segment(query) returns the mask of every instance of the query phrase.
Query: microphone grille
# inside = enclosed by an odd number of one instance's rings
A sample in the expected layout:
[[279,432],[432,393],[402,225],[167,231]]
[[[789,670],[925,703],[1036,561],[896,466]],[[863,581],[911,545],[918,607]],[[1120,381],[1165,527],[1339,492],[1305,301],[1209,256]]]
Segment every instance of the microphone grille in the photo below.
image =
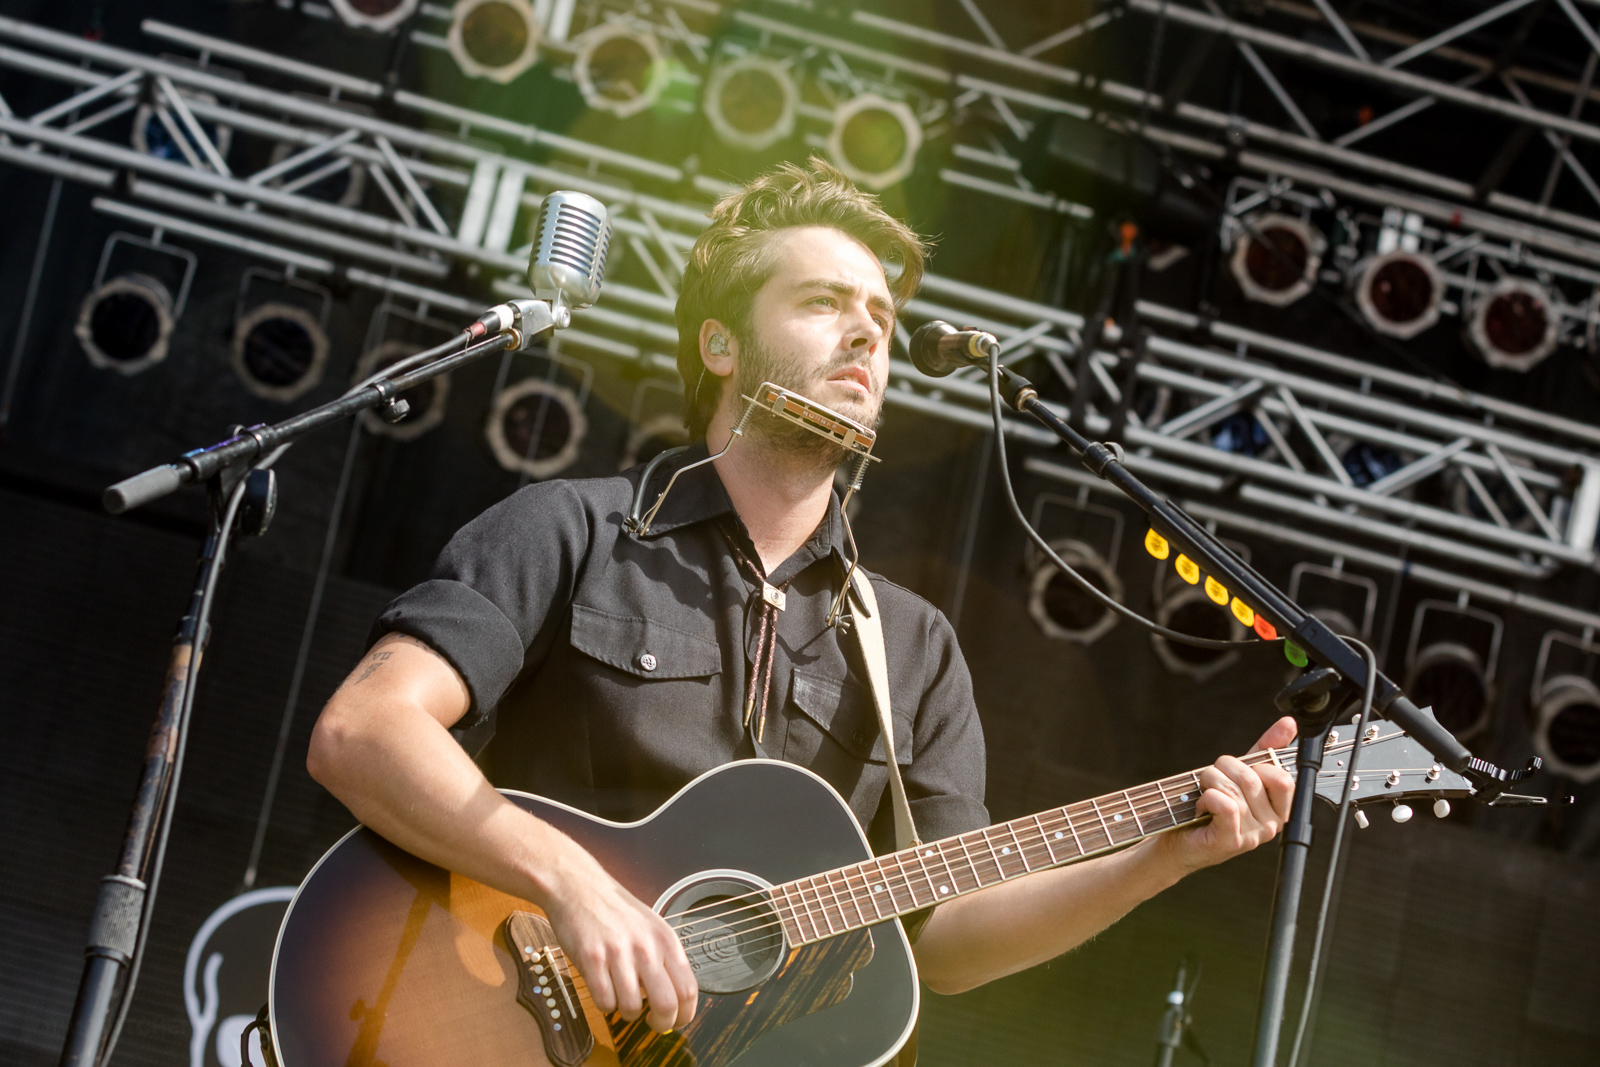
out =
[[600,201],[584,193],[563,190],[550,193],[543,202],[535,228],[528,282],[536,297],[573,308],[587,307],[595,302],[600,292],[611,235],[608,212]]

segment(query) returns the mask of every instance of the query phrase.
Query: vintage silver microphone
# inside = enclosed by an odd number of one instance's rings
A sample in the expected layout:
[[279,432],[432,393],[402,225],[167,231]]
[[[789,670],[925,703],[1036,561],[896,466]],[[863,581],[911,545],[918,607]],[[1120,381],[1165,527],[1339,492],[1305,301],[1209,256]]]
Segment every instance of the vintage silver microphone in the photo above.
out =
[[515,328],[527,339],[552,326],[565,328],[570,322],[570,311],[590,306],[599,298],[612,231],[606,207],[598,199],[577,191],[559,190],[546,196],[534,227],[534,239],[526,278],[534,299],[514,300],[492,307],[474,324],[475,336]]

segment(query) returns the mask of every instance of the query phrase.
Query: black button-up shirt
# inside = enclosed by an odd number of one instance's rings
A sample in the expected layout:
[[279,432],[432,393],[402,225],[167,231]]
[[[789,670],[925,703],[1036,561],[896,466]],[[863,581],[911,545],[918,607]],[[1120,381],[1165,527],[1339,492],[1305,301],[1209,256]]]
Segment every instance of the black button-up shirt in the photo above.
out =
[[[534,792],[616,821],[643,818],[699,773],[757,753],[742,719],[748,675],[756,650],[754,616],[761,588],[739,571],[726,538],[735,537],[749,560],[760,559],[713,466],[705,465],[679,478],[645,538],[634,536],[623,525],[642,469],[609,478],[546,482],[524,488],[463,527],[443,551],[429,579],[396,599],[379,618],[376,630],[405,632],[426,642],[453,663],[471,691],[472,708],[459,726],[494,730],[481,762],[495,785]],[[786,608],[776,614],[777,637],[762,745],[765,754],[810,768],[840,791],[880,852],[893,844],[884,749],[856,638],[824,622],[846,568],[837,497],[815,534],[767,577],[774,586],[787,582]],[[927,601],[877,575],[869,575],[882,610],[897,752],[918,830],[926,841],[986,826],[984,748],[968,671],[947,619]],[[652,502],[674,469],[706,455],[700,446],[656,471],[647,497]]]

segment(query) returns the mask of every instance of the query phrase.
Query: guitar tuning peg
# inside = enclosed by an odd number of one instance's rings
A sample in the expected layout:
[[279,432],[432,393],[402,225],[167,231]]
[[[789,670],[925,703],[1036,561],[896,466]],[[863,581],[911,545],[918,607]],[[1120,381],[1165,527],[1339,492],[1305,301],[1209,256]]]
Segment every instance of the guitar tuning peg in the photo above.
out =
[[1408,804],[1395,804],[1392,810],[1391,816],[1394,822],[1403,824],[1409,821],[1413,816],[1413,810]]
[[1370,825],[1369,820],[1365,812],[1362,809],[1358,808],[1353,811],[1354,820],[1358,828],[1365,829]]
[[1451,811],[1451,805],[1447,799],[1441,798],[1435,801],[1432,807],[1433,813],[1436,818],[1442,819],[1448,816]]

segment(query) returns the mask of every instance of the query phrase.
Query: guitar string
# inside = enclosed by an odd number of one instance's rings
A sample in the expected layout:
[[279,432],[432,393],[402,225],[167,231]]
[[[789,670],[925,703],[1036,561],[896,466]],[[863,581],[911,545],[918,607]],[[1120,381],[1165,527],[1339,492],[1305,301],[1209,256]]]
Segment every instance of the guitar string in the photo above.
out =
[[[812,914],[807,893],[822,911],[822,917],[832,934],[832,917],[836,914],[848,929],[855,925],[850,922],[832,880],[834,873],[839,875],[860,919],[866,922],[866,913],[859,898],[859,891],[851,882],[850,874],[859,876],[862,889],[867,889],[873,883],[866,863],[852,867],[817,875],[811,878],[788,883],[783,898],[776,897],[764,890],[722,900],[677,914],[672,918],[681,918],[699,912],[714,912],[716,918],[725,919],[742,911],[776,911],[781,919],[788,919],[804,937],[804,931],[799,922],[800,912],[787,898],[790,892],[799,897],[814,931],[820,934],[821,927]],[[1085,828],[1092,838],[1096,832],[1106,839],[1106,844],[1084,849],[1074,859],[1122,844],[1132,843],[1132,838],[1122,842],[1105,830],[1096,828],[1092,823],[1103,822],[1103,814],[1097,803],[1100,797],[1089,801],[1077,802],[1055,812],[1034,817],[1027,817],[1002,826],[1012,833],[1020,848],[1044,846],[1053,866],[1058,863],[1050,839],[1035,829],[1024,827],[1027,846],[1016,835],[1017,824],[1049,818],[1053,827],[1066,823],[1074,833],[1075,843],[1081,844],[1081,835],[1077,834],[1078,820],[1086,818],[1089,824]],[[922,861],[933,855],[933,848],[938,848],[938,862],[943,864],[952,881],[958,885],[957,894],[985,887],[984,878],[974,863],[967,864],[973,884],[964,887],[945,850],[965,846],[964,837],[984,836],[982,851],[986,853],[1002,880],[1015,875],[1007,875],[988,838],[991,827],[927,846],[916,856],[934,903],[941,899],[934,889],[933,879]],[[1126,791],[1125,796],[1132,802],[1134,792],[1138,794],[1138,803],[1128,805],[1137,822],[1143,822],[1141,816],[1171,815],[1171,801],[1166,789],[1167,783],[1173,783],[1173,789],[1192,783],[1192,788],[1198,790],[1197,772],[1190,772]],[[893,880],[884,878],[886,862],[892,860],[902,869],[902,883],[913,903],[913,908],[926,906],[918,898],[913,879],[904,876],[903,857],[914,849],[878,858],[876,865],[881,885]],[[831,910],[823,896],[823,887],[816,884],[818,878],[825,879],[826,892],[835,898],[835,905]],[[1271,752],[1251,753],[1253,764],[1271,759]],[[874,904],[873,910],[880,918],[872,921],[886,921],[869,891],[868,900]],[[752,901],[740,908],[728,909],[727,904],[738,901]],[[1348,747],[1351,742],[1330,746],[1329,752]],[[698,917],[677,928],[683,929],[699,921]],[[893,902],[893,886],[888,890]],[[1107,810],[1117,815],[1108,803]],[[748,933],[751,929],[747,926],[744,931],[734,931]],[[1147,836],[1140,831],[1135,837]],[[1021,858],[1026,859],[1025,851]]]
[[[894,860],[901,869],[901,884],[912,901],[912,910],[929,906],[942,898],[935,892],[933,879],[921,861],[937,853],[938,862],[944,866],[957,895],[968,893],[1016,876],[1008,875],[987,837],[987,831],[1004,827],[1019,841],[1019,858],[1026,862],[1025,848],[1044,845],[1051,866],[1062,865],[1080,860],[1111,848],[1133,844],[1139,839],[1195,820],[1187,819],[1147,832],[1137,832],[1131,837],[1120,840],[1110,833],[1098,803],[1102,798],[1091,798],[1051,812],[1027,817],[923,846],[924,851],[915,855],[932,899],[929,904],[920,903],[913,879],[904,875],[903,857],[917,850],[906,850],[847,868],[823,873],[773,888],[786,890],[782,899],[764,889],[699,907],[668,917],[681,918],[700,912],[712,912],[673,927],[680,932],[707,918],[726,919],[741,912],[758,912],[749,919],[760,924],[726,931],[741,936],[789,923],[801,936],[800,944],[808,943],[887,919],[901,913],[898,904],[894,904],[894,890],[884,869],[887,861]],[[1049,818],[1053,828],[1065,824],[1074,834],[1075,844],[1081,844],[1077,833],[1079,817],[1087,819],[1085,829],[1092,837],[1097,832],[1107,843],[1077,850],[1077,854],[1065,860],[1057,860],[1049,837],[1033,829],[1025,829],[1026,845],[1016,835],[1017,825]],[[1179,786],[1190,781],[1199,790],[1198,772],[1189,772],[1125,791],[1123,796],[1132,801],[1136,792],[1139,802],[1127,805],[1138,823],[1141,815],[1171,816],[1171,802],[1164,792],[1168,782],[1176,782]],[[1000,876],[999,880],[986,883],[976,864],[969,861],[966,865],[969,885],[958,874],[958,866],[952,866],[946,849],[963,845],[963,837],[984,835],[989,859]],[[869,920],[856,889],[849,880],[852,873],[859,875],[863,891],[873,884],[867,870],[869,862],[874,864],[896,910],[889,916],[884,916],[870,892],[868,898],[877,917]],[[842,879],[846,893],[857,913],[858,921],[851,922],[831,880],[836,873]],[[801,913],[787,897],[790,891],[799,897],[815,936],[807,936],[799,920]],[[808,889],[828,928],[828,934],[823,934],[806,897]],[[1349,750],[1356,743],[1353,739],[1325,747],[1324,755]],[[1248,763],[1261,763],[1272,759],[1272,751],[1264,750],[1244,757]],[[834,897],[834,907],[830,910],[821,887],[815,884],[818,878],[825,879],[826,892]],[[1279,763],[1294,764],[1290,749],[1278,750]],[[1369,744],[1399,736],[1391,733],[1363,742]],[[713,911],[738,901],[751,901],[737,908]],[[844,931],[832,930],[834,915],[844,924]],[[759,922],[770,913],[776,913],[779,922]],[[1337,772],[1320,772],[1319,777],[1336,776]],[[1108,803],[1105,810],[1117,815]],[[737,923],[727,923],[726,927],[736,927]],[[1093,823],[1101,823],[1105,828],[1097,827]],[[1287,762],[1281,757],[1289,753]]]
[[[750,944],[747,938],[764,930],[791,925],[801,938],[796,944],[807,944],[833,936],[833,916],[843,924],[840,934],[901,915],[887,867],[890,860],[899,868],[900,884],[913,903],[912,910],[928,906],[919,901],[913,878],[905,872],[904,857],[913,853],[935,904],[940,898],[934,891],[934,879],[923,860],[936,855],[958,896],[1031,872],[1025,850],[1043,845],[1051,866],[1066,865],[1113,847],[1130,845],[1143,838],[1193,822],[1195,818],[1181,819],[1147,832],[1142,829],[1145,816],[1174,818],[1175,813],[1165,788],[1169,782],[1179,788],[1188,783],[1200,790],[1198,772],[1189,772],[1123,791],[1122,797],[1095,798],[923,846],[922,851],[904,850],[847,868],[822,873],[772,888],[785,891],[781,898],[766,889],[723,900],[668,917],[680,919],[701,912],[710,912],[673,927],[679,933],[708,918],[725,920],[724,931],[746,941],[746,949],[764,947]],[[1109,798],[1126,807],[1141,828],[1125,840],[1118,840],[1104,819],[1105,813],[1118,814],[1109,802],[1103,810],[1098,801]],[[1003,827],[1018,845],[1018,858],[1025,870],[1009,874],[988,834]],[[1053,829],[1064,824],[1073,832],[1076,855],[1058,861],[1043,820],[1049,820]],[[994,867],[998,879],[986,882],[963,839],[982,837],[981,855]],[[775,913],[779,919],[736,930],[737,923],[726,923],[727,917],[753,911],[753,922]],[[887,892],[893,911],[885,917],[875,896],[868,863],[877,867],[877,892]],[[1098,833],[1107,844],[1084,848],[1077,831],[1080,818],[1091,835]],[[807,936],[799,920],[800,912],[788,897],[791,891],[798,897],[815,936]],[[857,921],[850,920],[832,876],[838,875],[846,896],[856,911]],[[830,932],[824,936],[805,894],[808,888]],[[1266,750],[1244,757],[1248,763],[1256,764],[1272,760],[1273,752]],[[1326,747],[1325,755],[1349,749],[1356,744],[1354,739]],[[820,878],[835,902],[831,911],[816,880]],[[876,917],[869,919],[859,894],[864,891]],[[575,984],[583,979],[568,960],[568,976]],[[1424,773],[1428,768],[1392,768],[1399,773]],[[1281,759],[1290,749],[1279,750],[1277,763],[1293,765],[1293,758]],[[723,911],[729,903],[749,900],[749,904]],[[782,934],[763,938],[764,943],[781,942]],[[1318,778],[1339,777],[1340,772],[1320,772]],[[1399,736],[1392,734],[1368,740],[1367,744]],[[951,849],[961,849],[953,866]],[[859,887],[851,883],[852,873],[859,878]],[[1031,821],[1038,823],[1038,828],[1025,827]]]

